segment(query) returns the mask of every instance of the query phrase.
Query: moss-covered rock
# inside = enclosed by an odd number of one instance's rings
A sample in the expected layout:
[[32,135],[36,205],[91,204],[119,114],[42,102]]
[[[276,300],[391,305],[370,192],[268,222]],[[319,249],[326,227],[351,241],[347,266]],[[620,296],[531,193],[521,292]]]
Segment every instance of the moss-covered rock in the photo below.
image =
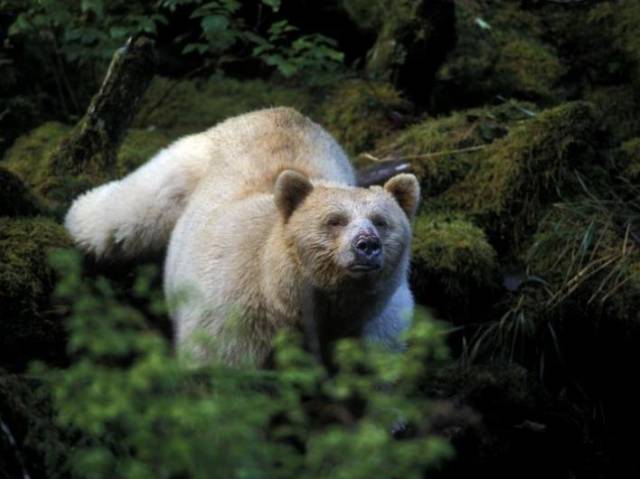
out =
[[60,354],[64,335],[60,317],[51,306],[50,297],[55,281],[55,273],[48,264],[47,254],[53,249],[71,246],[71,242],[64,228],[50,219],[39,217],[24,219],[13,219],[2,217],[0,224],[0,362],[13,365],[21,365],[34,358],[49,358]]
[[508,135],[492,143],[486,150],[486,158],[476,164],[470,173],[462,180],[456,183],[434,200],[433,206],[462,211],[469,215],[488,232],[494,243],[508,249],[521,242],[538,220],[546,205],[558,198],[558,194],[574,177],[573,169],[585,169],[595,163],[599,127],[591,106],[583,102],[573,102],[545,111],[534,118],[511,129]]
[[401,124],[402,114],[409,111],[410,106],[390,84],[386,83],[370,82],[362,80],[352,80],[344,82],[327,94],[327,99],[323,102],[317,115],[318,119],[334,136],[350,155],[356,155],[372,149],[377,142],[399,128]]
[[496,252],[488,242],[486,236],[482,230],[462,218],[449,218],[442,215],[422,214],[416,219],[414,230],[412,264],[412,279],[417,299],[435,307],[452,319],[459,321],[466,321],[460,314],[466,314],[468,307],[483,296],[485,301],[487,292],[495,288],[498,268]]
[[205,81],[175,81],[162,78],[155,78],[143,99],[142,107],[133,124],[134,128],[146,129],[150,127],[160,130],[172,139],[183,135],[202,131],[229,117],[248,112],[257,109],[275,106],[291,106],[306,114],[312,114],[315,107],[313,97],[308,91],[292,86],[281,86],[260,80],[237,80],[220,76],[215,76]]
[[379,143],[375,153],[376,157],[390,160],[403,159],[411,164],[411,170],[420,178],[423,196],[434,196],[440,194],[454,183],[464,178],[474,165],[485,157],[487,145],[507,134],[512,126],[535,115],[535,107],[528,103],[509,101],[497,106],[491,106],[452,113],[451,115],[428,119],[414,125]]
[[37,200],[31,192],[18,177],[9,171],[0,167],[0,216],[28,216],[36,214],[41,210]]

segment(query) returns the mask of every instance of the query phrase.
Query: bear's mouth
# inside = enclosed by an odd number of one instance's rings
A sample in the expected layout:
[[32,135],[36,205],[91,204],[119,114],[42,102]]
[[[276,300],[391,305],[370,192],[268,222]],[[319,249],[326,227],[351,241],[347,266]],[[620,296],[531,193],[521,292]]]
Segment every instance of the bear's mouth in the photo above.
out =
[[349,266],[348,269],[350,272],[359,273],[364,273],[369,272],[376,271],[381,269],[381,264],[377,263],[356,263]]

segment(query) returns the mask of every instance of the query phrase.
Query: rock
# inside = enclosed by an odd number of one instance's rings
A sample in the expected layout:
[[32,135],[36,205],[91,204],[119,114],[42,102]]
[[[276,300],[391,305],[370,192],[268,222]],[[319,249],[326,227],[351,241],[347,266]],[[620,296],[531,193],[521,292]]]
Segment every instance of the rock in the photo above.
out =
[[489,243],[483,231],[465,219],[447,217],[443,215],[426,213],[419,216],[415,222],[413,243],[412,270],[411,276],[417,301],[437,308],[441,316],[456,322],[477,321],[478,304],[486,305],[497,285],[498,269],[496,253]]

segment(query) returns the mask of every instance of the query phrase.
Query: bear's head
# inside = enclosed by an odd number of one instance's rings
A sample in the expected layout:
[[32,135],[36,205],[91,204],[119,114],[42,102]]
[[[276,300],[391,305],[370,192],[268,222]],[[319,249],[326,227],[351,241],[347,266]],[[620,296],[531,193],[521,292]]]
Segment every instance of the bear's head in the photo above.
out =
[[275,184],[274,199],[283,223],[286,241],[296,256],[305,273],[315,286],[327,290],[338,288],[349,282],[375,282],[381,279],[395,277],[397,272],[407,264],[411,237],[410,222],[414,215],[419,201],[420,193],[419,183],[413,174],[401,174],[389,179],[383,187],[360,188],[321,182],[312,182],[302,174],[287,169],[279,175]]

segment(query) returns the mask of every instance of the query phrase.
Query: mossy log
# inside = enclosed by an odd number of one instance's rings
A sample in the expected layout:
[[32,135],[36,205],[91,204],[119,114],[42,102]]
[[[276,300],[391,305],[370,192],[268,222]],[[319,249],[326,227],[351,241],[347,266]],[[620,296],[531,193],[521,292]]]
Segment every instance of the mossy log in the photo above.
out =
[[102,181],[114,174],[117,151],[134,117],[138,111],[141,100],[152,79],[157,61],[152,41],[144,37],[131,38],[124,47],[116,52],[113,58],[101,87],[92,100],[84,116],[69,135],[55,150],[49,162],[50,174],[55,178],[50,187],[49,196],[63,202],[79,193],[86,185]]

